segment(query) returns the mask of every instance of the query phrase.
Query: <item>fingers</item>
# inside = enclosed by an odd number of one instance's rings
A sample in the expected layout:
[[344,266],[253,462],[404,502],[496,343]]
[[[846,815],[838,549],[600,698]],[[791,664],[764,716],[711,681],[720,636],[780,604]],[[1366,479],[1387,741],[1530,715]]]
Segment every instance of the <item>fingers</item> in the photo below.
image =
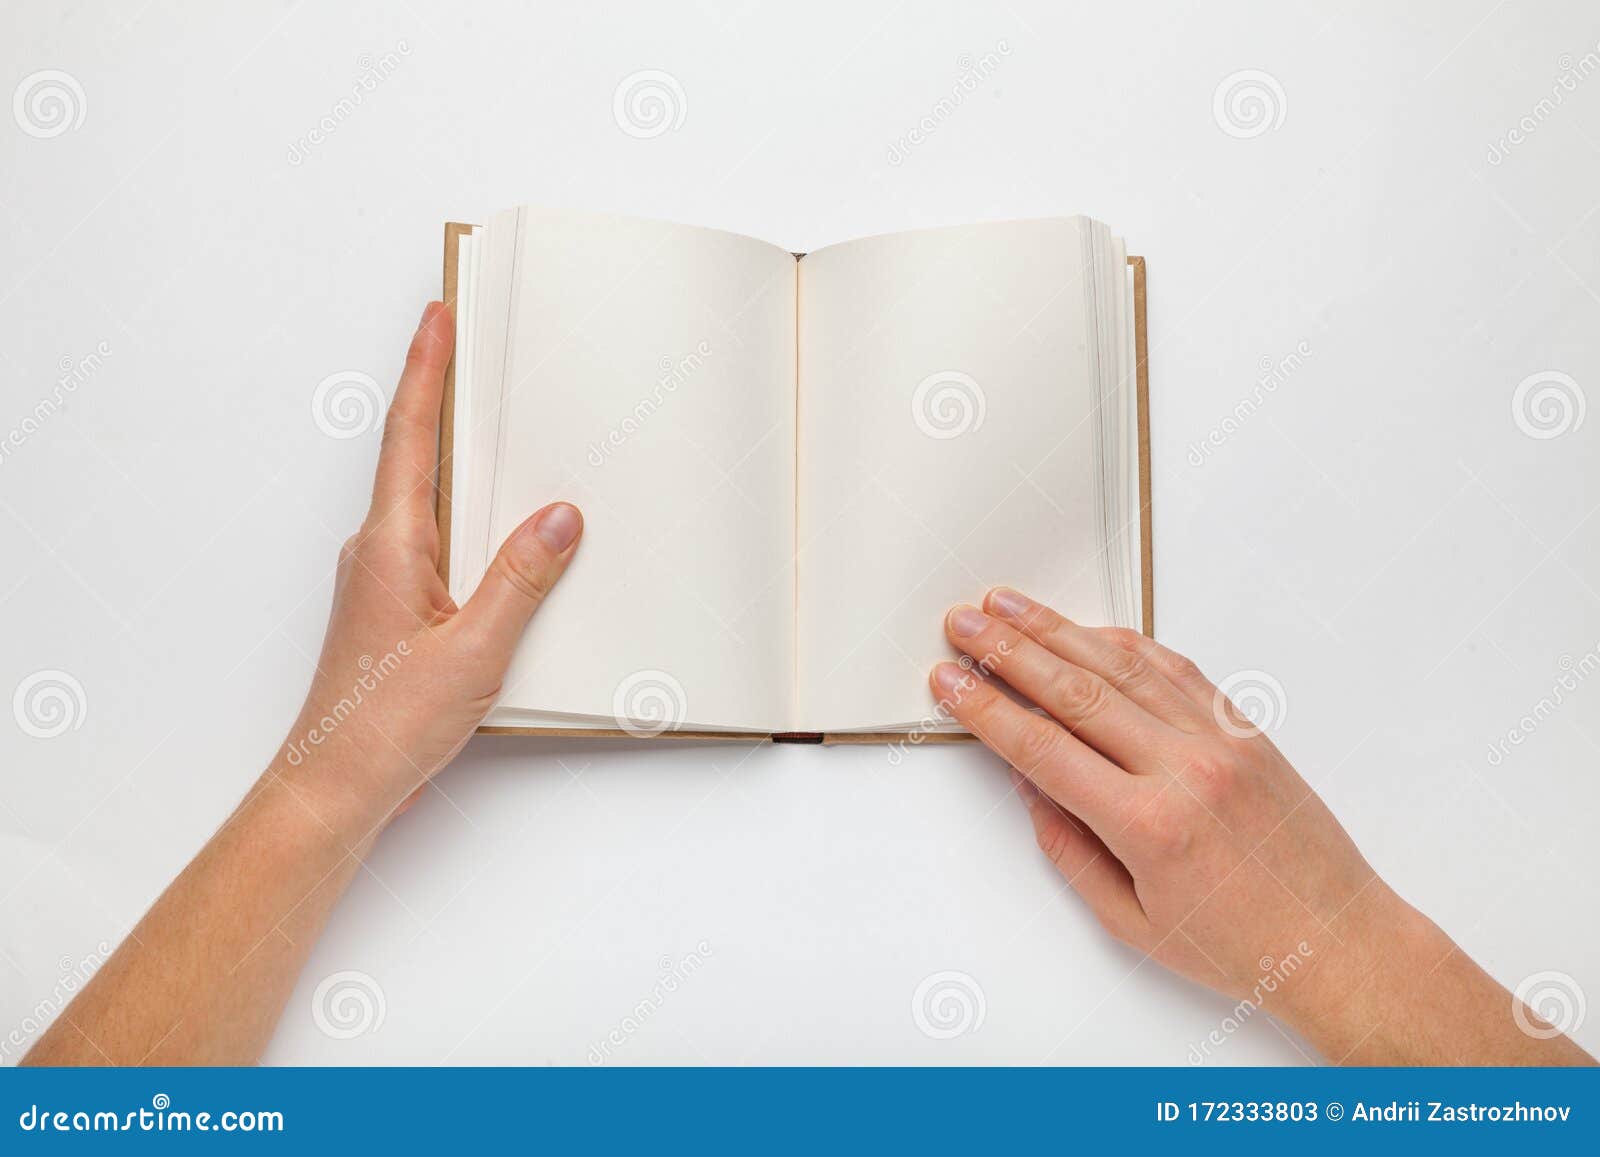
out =
[[941,705],[974,735],[1059,803],[1100,831],[1118,831],[1135,806],[1132,778],[1050,719],[1024,709],[988,682],[946,661],[934,667],[930,682]]
[[1118,628],[1087,628],[1071,621],[1049,608],[1008,587],[990,590],[984,605],[989,614],[1009,624],[1061,658],[1100,675],[1125,696],[1168,723],[1183,730],[1196,733],[1212,723],[1209,691],[1202,700],[1176,684],[1167,672],[1174,667],[1171,653],[1139,632]]
[[1148,921],[1127,870],[1092,830],[1036,789],[1033,784],[1013,769],[1012,780],[1016,792],[1027,807],[1039,847],[1076,892],[1087,902],[1108,931],[1126,941],[1133,942]]
[[565,570],[576,551],[584,527],[579,509],[567,503],[554,503],[533,514],[507,538],[478,587],[452,624],[469,638],[467,645],[500,672],[508,665],[525,626]]
[[404,369],[386,419],[373,496],[371,519],[377,523],[395,516],[434,521],[434,474],[438,461],[439,422],[445,374],[453,353],[455,328],[451,310],[438,301],[428,304],[409,347]]
[[1174,745],[1182,735],[1119,692],[1101,676],[1059,657],[1010,626],[973,607],[964,605],[954,608],[946,618],[946,632],[953,644],[975,659],[985,673],[1003,678],[1007,684],[1041,707],[1071,732],[1129,772],[1143,772],[1157,765],[1160,752]]

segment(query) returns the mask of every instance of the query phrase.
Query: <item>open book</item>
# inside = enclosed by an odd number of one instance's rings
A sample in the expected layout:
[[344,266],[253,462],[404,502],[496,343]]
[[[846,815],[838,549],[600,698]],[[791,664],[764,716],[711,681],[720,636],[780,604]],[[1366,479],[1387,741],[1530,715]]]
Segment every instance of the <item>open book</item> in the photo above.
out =
[[527,631],[484,730],[649,735],[792,733],[843,741],[961,733],[936,707],[926,676],[935,662],[956,657],[942,630],[946,609],[1003,583],[1045,600],[1080,622],[1151,629],[1148,433],[1143,357],[1143,266],[1103,224],[1081,217],[949,227],[854,240],[804,254],[718,230],[606,215],[526,207],[497,214],[485,226],[447,226],[445,297],[456,305],[457,344],[444,404],[439,509],[446,581],[458,603],[470,595],[505,536],[536,508],[560,498],[582,507],[587,532],[571,568]]

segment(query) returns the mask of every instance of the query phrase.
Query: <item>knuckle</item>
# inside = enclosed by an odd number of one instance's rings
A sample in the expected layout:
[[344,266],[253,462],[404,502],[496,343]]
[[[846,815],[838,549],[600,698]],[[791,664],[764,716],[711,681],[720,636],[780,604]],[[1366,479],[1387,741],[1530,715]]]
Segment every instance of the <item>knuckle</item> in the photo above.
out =
[[1172,676],[1180,682],[1194,685],[1206,683],[1205,676],[1197,664],[1186,656],[1168,650],[1165,656],[1166,664]]
[[346,538],[339,549],[338,562],[341,568],[348,568],[353,562],[361,546],[363,536],[361,532],[357,532]]
[[1142,653],[1146,642],[1145,637],[1132,629],[1123,627],[1109,627],[1099,629],[1103,639],[1112,646],[1119,649],[1136,653]]
[[1060,755],[1062,731],[1042,720],[1034,720],[1031,724],[1023,727],[1017,740],[1016,749],[1019,761],[1019,769],[1025,774],[1054,761]]
[[1103,658],[1107,675],[1113,684],[1119,685],[1139,682],[1147,677],[1150,668],[1142,647],[1142,637],[1119,628],[1108,631],[1105,635],[1106,642],[1110,645]]
[[1171,789],[1163,798],[1140,815],[1136,824],[1141,842],[1158,856],[1167,859],[1181,859],[1188,853],[1194,839],[1194,825],[1181,800],[1173,797],[1172,790],[1187,800],[1180,789]]
[[505,549],[496,556],[495,565],[506,582],[525,597],[535,602],[542,602],[554,584],[554,576],[547,560],[538,551]]
[[1075,722],[1083,722],[1100,713],[1107,705],[1110,687],[1104,680],[1080,668],[1065,665],[1051,678],[1050,691],[1053,703]]
[[1180,773],[1185,786],[1200,800],[1209,805],[1219,804],[1229,796],[1237,786],[1238,772],[1233,761],[1217,753],[1204,750],[1190,753],[1184,760]]

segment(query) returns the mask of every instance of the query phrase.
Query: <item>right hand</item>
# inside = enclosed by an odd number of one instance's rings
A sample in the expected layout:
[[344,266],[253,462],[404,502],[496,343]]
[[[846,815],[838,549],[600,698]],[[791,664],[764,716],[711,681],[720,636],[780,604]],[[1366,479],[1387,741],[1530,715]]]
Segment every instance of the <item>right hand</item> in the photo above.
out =
[[[1515,1027],[1512,998],[1381,880],[1330,811],[1273,744],[1188,660],[1133,631],[1082,627],[1013,590],[990,591],[985,608],[954,607],[945,620],[949,640],[974,660],[974,672],[943,662],[932,671],[934,692],[953,716],[1013,766],[1018,792],[1027,803],[1039,845],[1111,934],[1180,974],[1255,1007],[1266,1007],[1309,1037],[1330,1060],[1546,1064],[1589,1059],[1566,1037],[1537,1038]],[[1035,715],[1004,695],[985,676],[997,677],[1048,713]]]

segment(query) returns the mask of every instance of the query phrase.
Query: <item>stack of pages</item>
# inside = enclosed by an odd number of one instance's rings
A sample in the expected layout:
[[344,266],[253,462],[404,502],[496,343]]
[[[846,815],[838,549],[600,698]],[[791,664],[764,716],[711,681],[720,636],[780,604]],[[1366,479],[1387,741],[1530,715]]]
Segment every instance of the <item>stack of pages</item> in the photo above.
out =
[[452,596],[466,599],[506,535],[539,506],[560,498],[582,507],[587,531],[573,565],[529,628],[487,723],[492,729],[631,734],[826,732],[831,739],[960,730],[935,714],[926,674],[937,661],[954,657],[942,630],[946,609],[1002,583],[1032,594],[1081,622],[1150,628],[1147,441],[1138,356],[1142,264],[1104,224],[1081,217],[959,226],[852,240],[805,254],[730,232],[607,215],[523,207],[447,231],[446,296],[456,301],[457,347],[446,403],[440,513]]

